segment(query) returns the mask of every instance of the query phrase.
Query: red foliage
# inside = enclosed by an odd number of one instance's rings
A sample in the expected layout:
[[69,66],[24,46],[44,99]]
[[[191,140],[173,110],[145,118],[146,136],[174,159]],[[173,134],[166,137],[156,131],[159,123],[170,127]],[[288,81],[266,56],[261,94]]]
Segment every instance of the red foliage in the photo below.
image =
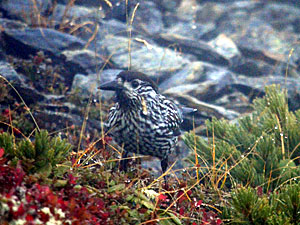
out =
[[4,194],[5,193],[9,193],[11,194],[16,191],[16,189],[22,182],[25,174],[19,164],[17,168],[8,167],[10,166],[0,164],[0,193]]
[[[34,220],[38,219],[44,223],[48,222],[52,218],[58,219],[63,222],[69,221],[73,221],[73,224],[105,224],[110,215],[105,202],[101,198],[91,195],[86,188],[76,189],[74,188],[77,178],[70,174],[69,177],[69,184],[65,187],[55,192],[48,185],[32,184],[27,184],[24,178],[24,173],[20,166],[15,168],[5,165],[0,165],[0,193],[7,198],[7,204],[10,210],[4,214],[4,221],[11,222],[18,219],[25,219],[30,225]],[[45,211],[41,209],[50,209]],[[57,212],[60,210],[63,214]],[[22,190],[23,194],[19,191]]]
[[[16,168],[0,163],[0,197],[6,199],[7,206],[8,210],[2,215],[5,224],[10,224],[14,220],[21,219],[25,219],[28,224],[35,224],[36,219],[46,223],[52,220],[59,220],[65,224],[71,220],[73,225],[80,224],[114,224],[111,218],[122,218],[128,216],[128,210],[119,208],[112,210],[110,207],[112,203],[124,201],[125,197],[121,192],[109,193],[105,192],[106,188],[106,182],[99,180],[93,180],[94,188],[105,190],[102,193],[103,199],[94,194],[92,195],[86,187],[80,187],[77,183],[79,179],[70,173],[65,176],[69,182],[62,188],[34,183],[30,177],[26,176],[19,163]],[[169,208],[180,218],[184,218],[194,217],[201,218],[201,222],[193,223],[204,225],[208,224],[217,225],[223,224],[221,220],[216,212],[206,208],[201,199],[197,199],[197,194],[194,190],[184,191],[186,187],[182,186],[178,191],[170,190],[170,193],[158,195],[157,200],[158,200],[157,207],[164,209],[168,208],[173,201],[177,202]],[[146,214],[149,212],[147,208],[136,205],[136,208],[140,214]]]
[[166,196],[162,194],[159,195],[159,200],[164,201],[167,199],[167,196]]
[[[175,199],[176,199],[176,207],[174,203],[170,210],[174,211],[172,212],[177,212],[180,219],[180,216],[185,217],[189,217],[193,218],[195,214],[199,215],[201,219],[201,223],[194,222],[191,224],[196,225],[198,224],[203,225],[219,225],[223,223],[218,214],[215,212],[206,208],[202,205],[203,200],[197,200],[193,195],[193,191],[191,190],[185,191],[181,189],[175,192],[173,191],[167,195],[160,194],[158,197],[159,200],[158,205],[160,208],[164,208],[168,207],[171,202]],[[183,186],[181,186],[181,188],[186,188]],[[167,204],[165,203],[170,202]]]
[[5,109],[2,111],[2,115],[8,119],[9,119],[10,115],[10,110],[9,109]]
[[3,148],[0,148],[0,159],[4,154],[5,152]]

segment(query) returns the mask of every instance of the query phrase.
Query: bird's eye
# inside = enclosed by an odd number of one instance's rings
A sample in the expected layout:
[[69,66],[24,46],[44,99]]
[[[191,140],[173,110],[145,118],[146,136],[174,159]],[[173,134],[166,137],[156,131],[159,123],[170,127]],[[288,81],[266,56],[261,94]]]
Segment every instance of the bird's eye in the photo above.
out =
[[133,88],[137,88],[139,86],[139,82],[135,80],[131,82],[131,84]]

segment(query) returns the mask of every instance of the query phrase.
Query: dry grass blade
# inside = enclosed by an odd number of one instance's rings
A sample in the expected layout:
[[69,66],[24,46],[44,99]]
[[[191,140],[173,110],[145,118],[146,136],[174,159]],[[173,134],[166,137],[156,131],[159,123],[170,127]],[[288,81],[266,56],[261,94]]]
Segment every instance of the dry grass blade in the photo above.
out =
[[0,78],[2,78],[15,92],[21,100],[24,105],[25,105],[26,109],[30,115],[35,125],[39,132],[40,130],[40,129],[33,115],[30,110],[30,109],[27,105],[22,97],[16,89],[5,77],[0,74]]
[[277,115],[275,113],[275,115],[277,122],[278,127],[280,134],[281,144],[282,156],[284,160],[285,158],[285,151],[284,140],[283,133],[280,123],[280,121]]
[[75,1],[76,0],[70,0],[65,8],[62,18],[62,24],[61,22],[58,30],[63,30],[63,26],[64,24],[63,22],[67,16],[68,13],[71,7],[74,5]]
[[[161,179],[169,173],[172,168],[173,168],[177,161],[176,161],[168,168],[169,169],[162,174],[162,175],[157,178],[149,185],[144,189],[147,189],[151,188],[151,186],[152,186]],[[143,189],[145,188],[141,188]]]
[[198,169],[199,164],[197,155],[196,140],[195,126],[195,122],[193,117],[193,127],[194,143],[194,147],[195,163],[196,171],[197,181],[199,181],[199,167]]
[[[92,36],[91,36],[84,47],[84,49],[87,49],[90,44],[96,37],[99,29],[99,25],[97,24],[96,23],[95,29]],[[84,25],[90,24],[90,22],[85,24]]]
[[104,1],[111,9],[113,7],[112,3],[108,0],[104,0]]
[[33,11],[37,18],[37,22],[38,26],[41,26],[41,18],[40,13],[38,9],[36,0],[31,0],[33,4]]
[[[131,48],[132,32],[132,26],[136,11],[139,5],[139,3],[137,3],[133,11],[132,15],[129,26],[128,24],[128,19],[127,21],[128,40],[128,69],[129,70],[131,69],[132,61],[131,52]],[[128,4],[128,0],[126,0],[126,14],[127,20],[128,18],[128,14],[127,10]]]
[[185,190],[183,194],[182,194],[171,203],[164,211],[166,214],[167,210],[168,212],[170,208],[184,195],[185,195],[185,193],[192,189],[197,185],[199,184],[200,180],[198,181],[196,181],[192,186]]

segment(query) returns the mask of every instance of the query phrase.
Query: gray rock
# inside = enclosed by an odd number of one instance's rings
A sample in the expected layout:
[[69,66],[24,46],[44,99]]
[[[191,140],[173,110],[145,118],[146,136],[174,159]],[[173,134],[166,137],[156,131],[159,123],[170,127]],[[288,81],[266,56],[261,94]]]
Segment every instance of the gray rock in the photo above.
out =
[[154,35],[162,31],[163,28],[163,24],[161,12],[157,9],[155,4],[153,3],[155,2],[147,1],[141,1],[139,5],[134,16],[133,21],[133,25],[135,28],[137,30],[146,32],[147,34]]
[[[161,73],[158,72],[169,72],[178,70],[190,62],[177,52],[167,48],[163,48],[156,45],[152,43],[147,42],[147,40],[139,38],[139,39],[136,38],[131,40],[131,70],[135,70],[143,72],[151,76],[156,77]],[[113,36],[109,36],[111,37],[106,37],[103,41],[99,42],[99,46],[106,48],[109,53],[114,64],[119,68],[123,69],[127,69],[130,65],[130,58],[128,52],[128,38]]]
[[182,0],[180,4],[176,9],[176,14],[178,17],[179,18],[184,21],[193,21],[196,17],[195,18],[196,13],[201,7],[201,5],[196,2],[198,1]]
[[229,62],[221,55],[206,42],[204,41],[199,40],[195,40],[185,37],[177,35],[163,34],[159,34],[161,35],[155,38],[154,38],[159,44],[166,47],[173,46],[174,46],[179,49],[184,53],[193,55],[197,57],[197,60],[202,61],[206,61],[211,63],[220,65],[225,66],[229,64]]
[[51,0],[34,0],[36,1],[28,0],[2,0],[0,3],[0,9],[2,9],[6,14],[9,18],[19,19],[20,20],[30,25],[38,25],[42,24],[41,17],[46,16],[47,16],[47,12],[53,5]]
[[171,26],[165,29],[164,29],[163,33],[165,33],[170,36],[177,36],[187,37],[191,39],[198,40],[202,39],[203,36],[208,33],[214,30],[215,28],[215,24],[213,23],[202,24],[194,22],[187,21],[181,21],[171,25]]
[[259,13],[264,12],[265,8],[259,7],[250,14],[251,9],[237,8],[230,12],[229,11],[227,16],[221,20],[217,29],[217,32],[226,34],[229,37],[235,42],[245,57],[250,58],[259,59],[277,66],[278,63],[288,63],[292,66],[296,67],[300,57],[300,47],[294,44],[298,41],[299,37],[288,29],[286,31],[283,27],[281,31],[276,30],[266,18],[259,18]]
[[105,56],[102,55],[102,56],[90,50],[86,50],[73,50],[71,51],[67,50],[62,52],[62,54],[66,57],[66,61],[70,62],[73,64],[77,64],[84,70],[88,73],[96,72],[98,70],[102,69],[105,63]]
[[278,31],[296,32],[295,31],[295,26],[294,22],[298,20],[299,18],[300,12],[300,8],[298,7],[293,6],[289,4],[281,4],[269,2],[271,3],[267,4],[266,4],[263,10],[257,12],[257,17],[266,22],[270,23],[272,27]]
[[50,18],[51,19],[53,20],[55,25],[64,24],[70,24],[71,26],[75,26],[76,24],[80,25],[86,22],[93,22],[97,21],[98,22],[102,20],[105,16],[103,12],[96,7],[89,7],[74,5],[70,7],[66,5],[62,4],[57,4],[55,7],[53,12]]
[[262,60],[256,59],[247,58],[243,57],[238,57],[240,58],[235,58],[229,68],[232,71],[236,73],[245,75],[251,77],[269,76],[270,75],[277,76],[281,76],[287,74],[287,76],[292,77],[298,77],[299,75],[295,67],[290,66],[289,68],[286,63],[278,63],[277,65],[273,65],[266,62]]
[[0,75],[7,79],[10,82],[17,83],[21,84],[20,83],[24,82],[25,78],[21,75],[19,75],[9,63],[3,60],[0,60]]
[[232,82],[232,73],[231,73],[227,70],[223,68],[215,66],[211,64],[199,61],[198,61],[187,64],[182,70],[181,70],[171,75],[169,79],[167,79],[158,86],[163,90],[166,90],[170,88],[173,88],[179,85],[196,84],[206,81],[213,81],[222,83],[224,85],[228,83]]
[[[282,77],[272,76],[267,76],[256,78],[247,77],[242,75],[238,75],[240,76],[237,76],[235,81],[234,84],[241,84],[257,89],[261,91],[264,91],[264,87],[268,85],[275,84],[279,84],[282,88],[286,88],[287,89],[289,93],[295,92],[300,93],[300,76],[297,77],[299,78]],[[246,91],[245,94],[249,94]]]
[[[4,79],[11,83],[18,92],[22,97],[27,104],[36,103],[45,99],[43,94],[38,91],[32,87],[32,86],[27,83],[27,78],[20,74],[18,74],[10,64],[4,60],[0,60],[0,76],[1,76],[0,80]],[[18,95],[13,91],[12,94],[16,96]]]
[[82,40],[74,36],[51,29],[45,28],[27,28],[22,30],[12,29],[8,29],[4,31],[4,38],[6,43],[6,47],[7,51],[14,52],[19,55],[27,57],[32,54],[38,51],[43,51],[47,53],[50,53],[57,56],[61,54],[62,51],[67,50],[74,50],[83,48],[86,43]]
[[155,2],[158,4],[158,7],[160,10],[165,12],[167,10],[173,12],[178,8],[181,1],[182,0],[160,0]]
[[79,93],[82,97],[87,98],[92,94],[96,94],[97,92],[98,80],[99,75],[97,74],[92,74],[86,75],[80,74],[76,74],[74,77],[72,85],[72,92],[79,92]]
[[208,43],[211,47],[217,51],[222,57],[226,59],[232,64],[236,59],[241,57],[241,54],[238,48],[232,39],[223,34],[221,34],[209,42]]
[[239,113],[232,110],[229,110],[223,107],[206,103],[201,101],[196,98],[192,96],[178,93],[178,94],[171,96],[174,98],[184,105],[198,110],[195,114],[196,117],[199,116],[206,118],[210,118],[214,116],[218,118],[223,118],[231,120],[238,117]]
[[[103,71],[99,73],[93,73],[86,75],[80,74],[76,74],[74,77],[72,85],[72,92],[79,92],[82,97],[86,98],[90,97],[91,94],[95,95],[101,91],[97,87],[102,83],[114,80],[117,75],[121,72],[121,70],[109,69]],[[101,94],[102,98],[107,100],[113,97],[114,93],[105,91],[106,92],[101,92]]]
[[0,31],[1,32],[7,29],[23,29],[29,26],[25,23],[21,22],[17,20],[12,20],[4,18],[0,18],[0,24],[2,31]]

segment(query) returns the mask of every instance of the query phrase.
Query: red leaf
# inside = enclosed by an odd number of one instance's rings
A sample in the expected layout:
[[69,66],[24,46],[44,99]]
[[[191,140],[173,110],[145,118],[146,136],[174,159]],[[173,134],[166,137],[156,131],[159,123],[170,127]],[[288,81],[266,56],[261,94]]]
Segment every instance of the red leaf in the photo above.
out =
[[50,217],[49,214],[44,213],[44,212],[41,211],[39,212],[38,213],[40,217],[39,219],[43,222],[45,223],[48,222]]
[[180,208],[179,213],[182,217],[184,214],[184,209],[182,208]]
[[27,222],[32,222],[34,219],[32,215],[27,214],[25,218]]
[[71,174],[69,174],[69,180],[70,184],[71,184],[75,185],[76,183],[77,178],[75,177]]
[[109,213],[108,212],[105,212],[101,213],[101,215],[102,219],[106,219],[105,220],[109,217]]
[[13,130],[14,134],[18,135],[22,133],[21,132],[18,128],[13,128]]
[[3,109],[2,115],[5,117],[9,118],[10,111],[8,110],[10,109],[5,109],[4,111]]
[[18,209],[14,214],[16,217],[17,218],[23,215],[25,212],[23,203],[21,203]]
[[196,204],[196,206],[201,206],[201,205],[203,201],[201,200],[199,200]]
[[104,137],[105,143],[110,143],[112,140],[113,139],[109,136],[106,136]]
[[217,219],[216,224],[218,225],[222,224],[222,220],[221,219]]
[[165,201],[167,198],[168,197],[162,194],[159,195],[159,200],[161,200]]
[[257,195],[261,197],[263,194],[263,189],[260,185],[257,189]]
[[54,206],[57,204],[58,198],[57,196],[52,193],[50,193],[49,195],[48,193],[47,199],[50,204]]
[[3,148],[0,148],[0,159],[4,154],[5,152]]
[[44,59],[43,57],[39,56],[35,55],[37,56],[34,56],[33,61],[35,65],[38,65],[42,63]]

